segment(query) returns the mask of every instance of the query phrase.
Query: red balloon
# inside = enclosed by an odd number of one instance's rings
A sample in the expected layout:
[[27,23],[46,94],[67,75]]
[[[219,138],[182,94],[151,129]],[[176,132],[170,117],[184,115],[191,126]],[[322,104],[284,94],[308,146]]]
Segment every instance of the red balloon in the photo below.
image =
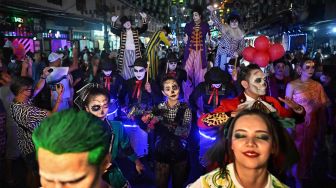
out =
[[246,61],[252,62],[254,58],[254,54],[256,53],[256,49],[250,46],[245,48],[244,49],[242,53],[243,57]]
[[280,44],[273,44],[268,50],[271,61],[274,61],[279,59],[285,54],[285,50],[283,46]]
[[270,58],[268,53],[263,51],[258,51],[254,54],[254,58],[253,63],[254,63],[260,66],[261,67],[266,67],[269,63]]
[[254,43],[255,48],[259,51],[267,51],[270,46],[270,42],[268,38],[266,36],[262,35],[258,37],[257,37]]

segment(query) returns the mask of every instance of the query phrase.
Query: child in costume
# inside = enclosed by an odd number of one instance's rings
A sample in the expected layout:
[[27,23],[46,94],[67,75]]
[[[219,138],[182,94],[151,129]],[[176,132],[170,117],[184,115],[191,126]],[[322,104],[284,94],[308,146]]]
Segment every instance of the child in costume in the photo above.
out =
[[187,140],[190,131],[192,115],[191,111],[186,103],[180,103],[178,99],[179,93],[179,86],[177,80],[171,77],[167,77],[162,80],[161,89],[163,94],[167,97],[167,101],[159,104],[154,111],[154,115],[161,117],[159,118],[155,117],[151,119],[153,114],[145,114],[142,118],[143,121],[150,124],[149,128],[154,130],[156,136],[154,153],[155,167],[155,181],[157,187],[168,187],[170,176],[172,176],[172,186],[175,188],[182,188],[188,176],[188,168],[189,164],[188,161]]

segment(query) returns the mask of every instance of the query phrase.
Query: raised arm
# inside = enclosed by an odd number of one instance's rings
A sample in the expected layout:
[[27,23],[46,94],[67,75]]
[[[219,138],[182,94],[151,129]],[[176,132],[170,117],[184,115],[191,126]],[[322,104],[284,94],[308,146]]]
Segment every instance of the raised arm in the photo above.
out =
[[120,30],[117,26],[116,28],[116,20],[120,17],[118,16],[112,16],[111,19],[111,32],[115,34],[116,35],[120,36],[121,34],[121,28]]
[[139,35],[140,34],[144,33],[146,32],[148,28],[147,17],[146,13],[141,12],[139,13],[142,18],[142,24],[141,28],[138,28]]

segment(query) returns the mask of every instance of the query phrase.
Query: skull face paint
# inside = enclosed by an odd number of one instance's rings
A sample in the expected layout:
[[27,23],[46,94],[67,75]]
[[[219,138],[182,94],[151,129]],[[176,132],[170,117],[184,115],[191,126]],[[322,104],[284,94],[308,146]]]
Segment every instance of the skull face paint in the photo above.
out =
[[265,80],[266,78],[264,74],[261,70],[253,70],[250,72],[250,76],[248,81],[248,85],[249,85],[248,89],[255,94],[261,96],[266,94],[266,87],[267,85]]
[[228,73],[229,73],[231,76],[234,69],[234,65],[228,65],[227,68]]
[[171,71],[175,71],[175,70],[177,66],[177,62],[168,62],[168,70]]
[[144,67],[138,66],[134,66],[133,70],[134,72],[134,74],[137,80],[143,80],[144,76],[145,78],[146,69]]
[[175,101],[178,100],[180,90],[178,84],[175,80],[169,79],[171,80],[166,80],[163,85],[163,89],[162,93],[167,97],[168,97],[168,101],[169,100]]
[[112,72],[111,70],[102,70],[103,74],[106,76],[110,76]]
[[218,88],[217,89],[221,87],[221,84],[212,84],[210,85],[214,88]]

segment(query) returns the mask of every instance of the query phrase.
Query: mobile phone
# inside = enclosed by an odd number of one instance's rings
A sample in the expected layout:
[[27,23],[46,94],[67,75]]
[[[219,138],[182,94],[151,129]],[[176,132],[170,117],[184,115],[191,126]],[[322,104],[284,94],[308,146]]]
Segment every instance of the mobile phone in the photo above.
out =
[[58,89],[61,87],[59,82],[58,84],[57,82],[56,87]]

